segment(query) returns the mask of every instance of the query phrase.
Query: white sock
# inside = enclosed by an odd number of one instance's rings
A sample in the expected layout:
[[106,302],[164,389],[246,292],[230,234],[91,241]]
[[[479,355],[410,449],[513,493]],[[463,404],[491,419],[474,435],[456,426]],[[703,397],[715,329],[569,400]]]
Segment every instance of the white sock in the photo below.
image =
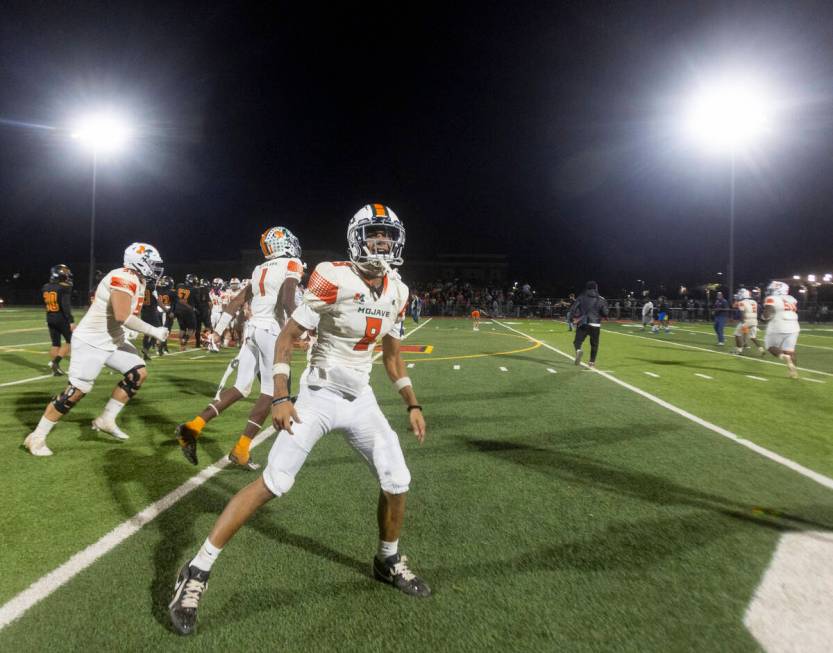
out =
[[391,542],[380,540],[376,556],[381,561],[382,561],[389,557],[398,553],[398,539]]
[[44,415],[40,420],[34,432],[36,435],[46,437],[52,429],[57,423],[49,420]]
[[191,562],[190,564],[204,571],[210,571],[214,563],[222,550],[222,549],[214,546],[207,537],[198,553]]
[[106,419],[111,419],[114,421],[118,414],[123,409],[126,404],[119,401],[113,398],[110,398],[103,411],[102,416]]

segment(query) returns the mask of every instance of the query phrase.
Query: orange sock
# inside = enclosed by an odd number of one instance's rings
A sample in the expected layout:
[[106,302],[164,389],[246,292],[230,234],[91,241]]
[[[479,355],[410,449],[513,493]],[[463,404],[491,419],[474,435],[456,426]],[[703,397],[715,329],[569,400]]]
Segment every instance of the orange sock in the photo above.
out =
[[241,462],[246,462],[249,458],[249,450],[252,438],[244,434],[243,433],[240,437],[233,450],[234,456]]
[[184,425],[189,429],[197,432],[197,434],[200,434],[206,423],[204,419],[199,416],[197,416],[191,420]]

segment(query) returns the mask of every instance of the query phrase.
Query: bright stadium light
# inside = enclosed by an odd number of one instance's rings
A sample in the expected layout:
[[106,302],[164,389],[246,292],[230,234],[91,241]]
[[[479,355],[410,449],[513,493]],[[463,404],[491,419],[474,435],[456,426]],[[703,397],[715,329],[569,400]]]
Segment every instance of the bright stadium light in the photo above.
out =
[[734,241],[736,164],[739,157],[749,154],[753,147],[770,135],[774,121],[774,106],[770,92],[760,80],[752,76],[726,72],[711,79],[699,82],[689,97],[682,118],[682,129],[687,139],[697,147],[711,153],[725,156],[729,161],[730,188],[728,262],[726,279],[729,293],[734,293]]
[[112,154],[123,150],[132,136],[132,130],[127,121],[118,115],[110,111],[101,111],[83,116],[74,125],[70,135],[98,155]]
[[72,125],[70,131],[71,138],[79,142],[92,153],[92,173],[90,233],[90,257],[88,283],[89,292],[92,293],[94,286],[95,260],[95,232],[97,181],[97,170],[99,161],[124,150],[129,142],[133,134],[133,130],[127,120],[110,109],[103,109],[80,116]]
[[684,127],[688,137],[701,147],[711,152],[735,154],[753,145],[770,132],[773,120],[773,105],[769,93],[760,82],[752,78],[726,75],[700,85],[691,96],[684,122]]

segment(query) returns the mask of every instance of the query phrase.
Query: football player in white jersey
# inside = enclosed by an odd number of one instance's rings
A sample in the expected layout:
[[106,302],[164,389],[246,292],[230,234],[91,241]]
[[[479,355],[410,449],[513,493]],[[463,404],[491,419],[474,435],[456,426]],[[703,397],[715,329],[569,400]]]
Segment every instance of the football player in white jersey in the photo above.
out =
[[283,227],[272,227],[262,235],[260,245],[266,260],[254,268],[251,283],[225,306],[213,329],[216,336],[221,337],[240,308],[246,301],[250,302],[252,314],[247,324],[245,341],[237,358],[237,373],[235,385],[225,390],[198,415],[176,428],[177,439],[187,460],[197,465],[196,441],[206,424],[230,406],[249,394],[256,376],[260,375],[260,395],[251,410],[247,424],[229,456],[231,462],[251,470],[260,467],[250,460],[249,451],[250,444],[268,414],[273,391],[273,380],[270,372],[274,358],[275,345],[282,326],[296,306],[295,292],[303,272],[300,243],[290,230]]
[[759,354],[765,355],[765,350],[757,338],[758,322],[758,307],[757,302],[753,299],[749,290],[745,288],[741,288],[736,295],[737,299],[734,308],[740,312],[740,320],[736,327],[734,334],[736,346],[736,353],[739,355],[743,353],[744,348],[749,340],[757,347]]
[[765,337],[765,345],[768,351],[787,365],[790,378],[798,378],[795,349],[800,329],[798,318],[797,300],[789,294],[789,287],[786,283],[779,281],[772,281],[767,288],[767,296],[764,302],[764,312],[762,319],[768,322]]
[[115,419],[124,406],[138,391],[147,377],[145,362],[125,336],[126,329],[144,334],[163,342],[168,338],[168,329],[160,326],[152,326],[139,318],[147,280],[156,281],[162,273],[162,260],[156,248],[146,243],[134,243],[125,250],[122,268],[112,270],[98,284],[91,306],[73,332],[73,353],[68,372],[69,384],[63,392],[49,403],[36,429],[25,438],[24,445],[35,456],[50,456],[52,452],[46,445],[46,437],[58,421],[92,390],[95,380],[105,365],[123,374],[123,379],[119,381],[101,415],[92,420],[92,429],[108,433],[121,441],[129,438],[116,424]]
[[[263,475],[236,494],[228,504],[196,556],[181,568],[169,609],[174,628],[181,634],[191,634],[195,630],[197,609],[208,580],[210,569],[223,547],[260,506],[290,490],[299,471],[316,441],[335,428],[344,431],[348,441],[376,475],[381,487],[377,513],[380,541],[372,566],[373,576],[412,596],[427,597],[432,593],[427,584],[410,570],[407,559],[397,551],[410,477],[398,438],[381,411],[369,383],[375,342],[381,337],[385,370],[406,405],[411,428],[421,444],[427,428],[400,353],[400,337],[409,295],[407,286],[389,272],[391,265],[401,265],[405,238],[404,226],[392,210],[380,204],[364,206],[352,219],[348,228],[349,262],[326,262],[318,265],[312,275],[302,305],[297,308],[279,337],[275,357],[274,373],[275,393],[272,403],[273,423],[279,432]],[[296,404],[290,401],[288,380],[293,341],[307,329],[318,328],[318,340],[313,349],[310,363],[303,375]]]

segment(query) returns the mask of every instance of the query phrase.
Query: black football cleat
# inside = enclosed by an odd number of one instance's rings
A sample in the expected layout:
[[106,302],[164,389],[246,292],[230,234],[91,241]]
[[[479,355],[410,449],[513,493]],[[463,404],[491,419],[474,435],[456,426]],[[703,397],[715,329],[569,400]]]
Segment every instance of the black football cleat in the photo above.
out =
[[253,461],[250,456],[245,462],[241,462],[234,453],[234,451],[229,453],[228,458],[229,462],[237,466],[250,471],[254,471],[258,470],[261,466]]
[[192,635],[196,629],[197,610],[203,594],[207,588],[208,580],[210,572],[201,570],[187,562],[180,570],[174,589],[174,594],[169,606],[169,612],[173,628],[181,635]]
[[176,437],[181,449],[183,455],[187,461],[194,465],[198,464],[196,445],[196,434],[183,423],[178,425],[175,431]]
[[65,374],[59,366],[59,364],[53,361],[49,365],[52,372],[53,376],[64,376]]
[[380,581],[391,584],[404,593],[413,596],[424,598],[430,597],[432,593],[430,588],[423,579],[417,576],[409,569],[406,557],[397,553],[381,561],[375,556],[373,562],[373,577]]

